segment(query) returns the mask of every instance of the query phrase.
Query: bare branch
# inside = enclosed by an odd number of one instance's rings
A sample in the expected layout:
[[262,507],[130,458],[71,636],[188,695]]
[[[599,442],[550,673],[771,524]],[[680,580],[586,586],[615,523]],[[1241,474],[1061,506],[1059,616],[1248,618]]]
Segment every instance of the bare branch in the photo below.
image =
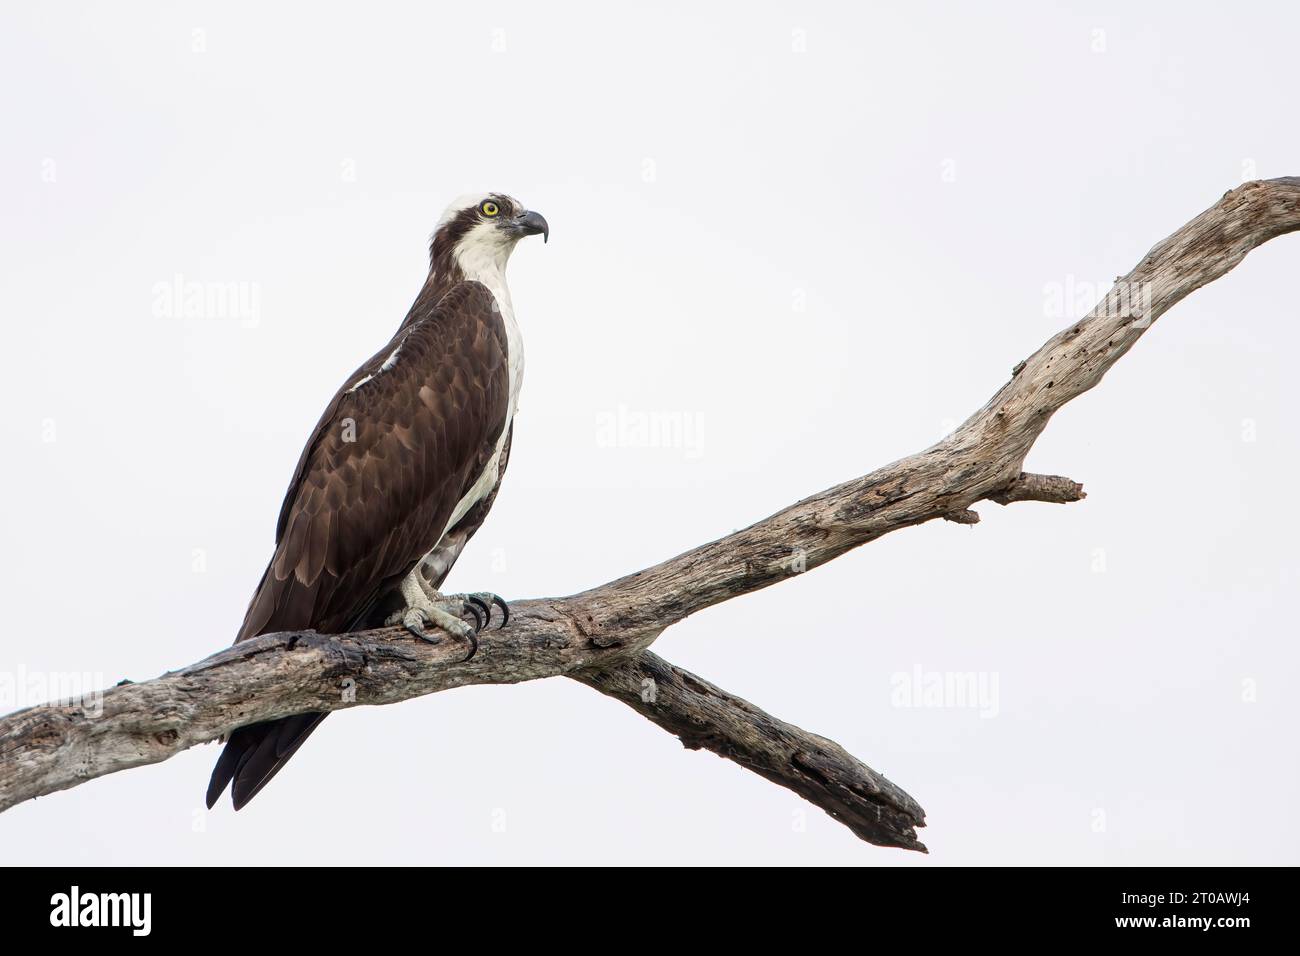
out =
[[465,663],[466,646],[449,638],[434,646],[411,637],[400,627],[329,636],[308,632],[266,634],[227,648],[192,666],[143,682],[122,684],[106,690],[101,698],[29,708],[0,719],[0,811],[26,799],[64,789],[117,770],[158,762],[192,746],[214,740],[243,725],[303,712],[330,711],[365,704],[386,704],[466,684],[509,683],[566,673],[579,667],[612,664],[658,634],[642,631],[633,645],[601,638],[605,646],[582,634],[577,624],[601,606],[579,596],[562,601],[525,601],[514,604],[509,628],[482,632],[477,656]]
[[1004,505],[1021,501],[1034,501],[1056,503],[1066,503],[1075,502],[1086,498],[1082,484],[1061,476],[1022,473],[1003,490],[989,496],[989,500]]
[[[101,709],[66,704],[31,708],[0,719],[0,809],[113,772],[158,761],[248,723],[304,712],[396,701],[472,683],[507,683],[568,673],[623,698],[620,682],[644,671],[664,674],[675,709],[648,715],[690,742],[719,741],[717,751],[794,790],[844,821],[865,839],[902,845],[908,819],[921,821],[916,803],[830,743],[808,748],[810,737],[714,687],[641,654],[665,628],[697,611],[820,565],[885,534],[940,517],[971,524],[976,501],[1071,501],[1083,496],[1080,487],[1064,478],[1022,475],[1024,458],[1056,410],[1095,385],[1158,317],[1191,291],[1226,274],[1260,243],[1300,228],[1300,177],[1243,184],[1151,250],[1087,317],[1059,333],[1014,369],[1012,379],[950,436],[925,450],[811,497],[747,528],[632,575],[568,598],[516,602],[509,628],[484,634],[479,655],[463,663],[464,648],[449,640],[435,647],[413,641],[398,628],[327,637],[311,633],[266,635],[221,652],[187,669],[105,692]],[[875,829],[867,821],[874,806],[900,817]],[[693,731],[675,706],[698,707],[702,724]],[[798,754],[816,754],[803,771],[787,772]],[[608,677],[587,673],[621,668]],[[822,772],[825,784],[810,784]]]
[[646,650],[636,657],[605,670],[587,669],[569,676],[619,700],[679,738],[688,749],[705,749],[735,762],[806,799],[852,830],[860,838],[873,844],[925,851],[914,830],[924,825],[924,812],[914,799],[832,741],[789,724]]

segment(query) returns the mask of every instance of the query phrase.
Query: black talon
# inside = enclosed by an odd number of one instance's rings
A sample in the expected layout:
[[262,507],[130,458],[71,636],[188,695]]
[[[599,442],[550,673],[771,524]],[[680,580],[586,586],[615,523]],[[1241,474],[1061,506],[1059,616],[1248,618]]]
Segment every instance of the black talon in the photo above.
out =
[[[490,622],[491,611],[489,605],[485,603],[479,598],[475,596],[468,596],[467,603],[473,606],[477,626],[476,630],[480,630]],[[479,620],[478,610],[482,610],[482,621]]]
[[468,601],[463,605],[463,611],[471,614],[474,620],[473,630],[476,632],[482,629],[483,624],[481,612],[479,608]]
[[498,595],[492,594],[492,603],[500,607],[502,612],[502,621],[498,629],[504,628],[509,619],[509,605]]
[[463,659],[461,663],[465,663],[472,659],[478,651],[479,647],[479,643],[476,634],[472,632],[467,636],[471,646],[468,655]]
[[404,624],[405,629],[415,637],[420,640],[432,644],[438,643],[437,638],[429,636],[423,629],[411,624]]

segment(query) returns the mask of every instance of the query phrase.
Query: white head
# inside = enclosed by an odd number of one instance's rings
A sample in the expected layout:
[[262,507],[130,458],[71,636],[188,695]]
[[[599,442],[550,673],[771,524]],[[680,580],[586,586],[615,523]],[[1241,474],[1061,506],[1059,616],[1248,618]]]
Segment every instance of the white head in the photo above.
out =
[[510,254],[519,240],[528,235],[542,234],[545,242],[549,237],[549,227],[544,217],[527,209],[516,200],[502,193],[463,195],[450,205],[439,220],[431,241],[431,271],[440,277],[452,278],[455,273],[471,278],[480,278],[489,274],[501,275]]

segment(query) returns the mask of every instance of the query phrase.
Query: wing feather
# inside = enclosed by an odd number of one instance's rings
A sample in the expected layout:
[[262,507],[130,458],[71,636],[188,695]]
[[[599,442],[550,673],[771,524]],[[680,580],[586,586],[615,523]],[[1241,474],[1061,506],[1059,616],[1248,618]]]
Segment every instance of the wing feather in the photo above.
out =
[[360,609],[374,603],[377,589],[391,588],[433,547],[459,501],[477,479],[507,423],[509,393],[504,326],[489,291],[477,282],[463,282],[450,291],[425,319],[403,329],[399,357],[380,372],[398,344],[390,342],[351,376],[331,401],[300,458],[277,524],[277,548],[249,609],[239,640],[273,630],[313,628],[328,633],[347,629]]

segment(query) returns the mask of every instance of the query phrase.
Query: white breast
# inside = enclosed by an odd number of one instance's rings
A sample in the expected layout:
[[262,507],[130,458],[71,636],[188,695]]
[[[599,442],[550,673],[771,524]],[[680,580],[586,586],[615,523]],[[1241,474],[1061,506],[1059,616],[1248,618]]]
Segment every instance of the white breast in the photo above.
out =
[[[509,395],[506,421],[493,454],[475,483],[457,504],[439,540],[463,518],[473,506],[492,492],[498,482],[500,456],[516,412],[524,367],[523,339],[514,317],[513,307],[504,274],[505,264],[513,245],[503,247],[493,240],[480,243],[463,242],[457,255],[458,263],[467,279],[480,282],[490,291],[500,311],[506,334]],[[487,239],[494,239],[497,234],[494,230]]]

